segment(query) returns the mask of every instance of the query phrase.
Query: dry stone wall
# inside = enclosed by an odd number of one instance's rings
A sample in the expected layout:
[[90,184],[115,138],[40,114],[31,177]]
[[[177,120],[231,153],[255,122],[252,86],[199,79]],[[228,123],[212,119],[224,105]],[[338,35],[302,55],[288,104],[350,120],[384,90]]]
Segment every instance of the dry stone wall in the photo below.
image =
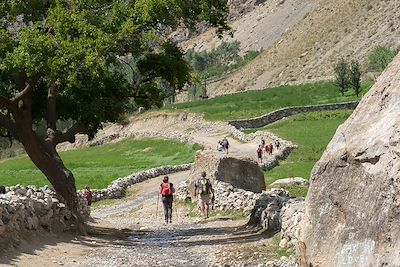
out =
[[351,102],[349,103],[321,105],[310,106],[292,107],[284,108],[270,113],[256,118],[250,119],[231,121],[229,121],[229,124],[235,127],[240,129],[251,128],[257,128],[262,127],[287,117],[295,115],[301,113],[316,111],[334,110],[341,109],[355,109],[358,103],[359,102]]
[[[13,243],[19,242],[21,234],[27,231],[43,229],[54,232],[61,232],[67,229],[71,226],[71,213],[64,203],[61,202],[53,191],[40,189],[30,186],[26,187],[17,185],[12,187],[6,187],[6,194],[0,194],[0,247],[8,246]],[[88,215],[87,204],[82,196],[80,196],[80,202],[84,216]]]

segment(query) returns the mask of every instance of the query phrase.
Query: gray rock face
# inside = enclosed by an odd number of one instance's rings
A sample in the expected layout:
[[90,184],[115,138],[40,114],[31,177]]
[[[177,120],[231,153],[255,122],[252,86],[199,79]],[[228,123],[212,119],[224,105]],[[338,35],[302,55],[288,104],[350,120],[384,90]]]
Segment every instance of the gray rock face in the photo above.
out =
[[233,158],[221,158],[216,175],[217,180],[232,184],[235,187],[240,188],[245,190],[259,193],[265,190],[266,185],[265,184],[264,175],[256,162]]
[[194,182],[200,178],[202,171],[206,171],[208,177],[212,182],[219,181],[225,182],[231,184],[235,187],[249,191],[260,193],[266,187],[262,170],[255,161],[248,159],[239,159],[226,156],[222,156],[212,151],[204,151],[196,153],[195,163],[192,169],[189,177],[190,181],[189,188],[194,188]]
[[399,216],[400,210],[400,56],[399,54],[385,72],[381,75],[372,89],[362,100],[357,108],[351,116],[337,131],[322,157],[312,171],[310,190],[307,197],[304,218],[301,223],[299,249],[299,261],[304,266],[398,266],[400,259],[400,243],[399,239],[400,231]]

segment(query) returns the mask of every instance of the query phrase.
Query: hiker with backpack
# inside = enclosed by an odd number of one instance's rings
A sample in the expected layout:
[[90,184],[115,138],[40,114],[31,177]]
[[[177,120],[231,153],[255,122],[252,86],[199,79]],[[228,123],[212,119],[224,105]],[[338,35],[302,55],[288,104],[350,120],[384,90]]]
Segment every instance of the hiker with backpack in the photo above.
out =
[[264,148],[265,146],[265,141],[264,137],[261,137],[260,144],[261,148]]
[[223,148],[222,141],[218,141],[217,150],[219,151],[223,151]]
[[222,145],[224,149],[224,150],[226,153],[227,154],[229,153],[228,148],[229,150],[229,143],[226,137],[224,137],[222,141]]
[[86,185],[83,192],[83,195],[87,203],[87,209],[89,215],[91,210],[90,208],[92,203],[93,195],[91,191],[89,186]]
[[212,187],[211,181],[206,177],[206,173],[207,172],[203,171],[200,178],[195,182],[195,186],[194,197],[198,196],[198,205],[202,214],[204,219],[209,218],[208,214],[209,210],[210,202],[214,197],[214,191]]
[[257,154],[257,158],[259,163],[262,163],[262,158],[263,150],[261,145],[260,144],[257,150],[256,149]]
[[280,144],[280,142],[277,138],[274,142],[274,144],[277,150],[279,150]]
[[165,222],[168,223],[172,223],[172,214],[173,196],[174,192],[175,194],[175,189],[172,183],[169,182],[169,178],[168,176],[164,176],[162,183],[160,185],[160,192],[162,203],[163,203],[164,211]]

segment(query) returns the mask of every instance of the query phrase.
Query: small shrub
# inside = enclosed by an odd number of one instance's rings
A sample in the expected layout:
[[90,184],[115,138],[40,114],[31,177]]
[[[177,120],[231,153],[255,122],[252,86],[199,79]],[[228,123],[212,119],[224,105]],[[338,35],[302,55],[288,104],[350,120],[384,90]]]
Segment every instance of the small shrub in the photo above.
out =
[[379,45],[369,54],[368,59],[368,70],[373,71],[382,72],[394,58],[397,52],[384,45]]

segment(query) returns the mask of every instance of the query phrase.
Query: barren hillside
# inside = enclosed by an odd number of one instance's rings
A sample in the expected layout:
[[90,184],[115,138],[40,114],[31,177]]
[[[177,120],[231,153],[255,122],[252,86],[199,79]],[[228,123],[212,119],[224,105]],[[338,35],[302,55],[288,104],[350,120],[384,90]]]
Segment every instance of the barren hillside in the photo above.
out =
[[[235,32],[235,39],[241,41],[244,50],[264,48],[263,52],[250,64],[215,84],[208,89],[208,95],[213,96],[240,91],[261,89],[268,86],[297,83],[324,79],[332,77],[334,63],[342,56],[363,62],[370,51],[379,44],[385,44],[395,48],[400,47],[400,28],[396,22],[400,11],[400,1],[348,0],[331,1],[327,0],[293,0],[279,1],[271,0],[260,4],[252,11],[232,22],[231,25]],[[214,36],[210,30],[184,44],[185,48],[194,47],[199,50],[209,49],[216,46],[220,41]]]

